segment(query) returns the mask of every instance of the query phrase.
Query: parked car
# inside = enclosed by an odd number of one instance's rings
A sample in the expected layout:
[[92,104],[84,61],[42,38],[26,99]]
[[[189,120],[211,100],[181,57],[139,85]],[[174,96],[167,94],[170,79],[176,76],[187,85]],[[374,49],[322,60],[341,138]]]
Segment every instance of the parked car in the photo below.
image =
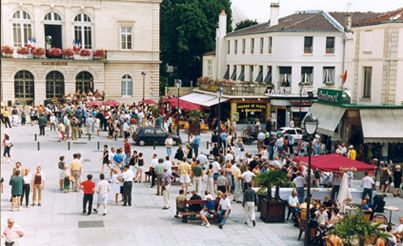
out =
[[295,141],[295,143],[296,145],[301,138],[302,140],[303,134],[303,130],[299,128],[283,127],[281,127],[277,132],[277,133],[281,133],[285,136],[288,136],[286,135],[293,137]]
[[[171,133],[164,132],[162,129],[153,127],[141,127],[136,130],[136,131],[132,136],[132,140],[137,144],[141,146],[148,145],[153,145],[154,143],[157,145],[165,145],[165,141],[168,136]],[[175,145],[181,144],[182,142],[179,136],[172,134],[172,136]]]

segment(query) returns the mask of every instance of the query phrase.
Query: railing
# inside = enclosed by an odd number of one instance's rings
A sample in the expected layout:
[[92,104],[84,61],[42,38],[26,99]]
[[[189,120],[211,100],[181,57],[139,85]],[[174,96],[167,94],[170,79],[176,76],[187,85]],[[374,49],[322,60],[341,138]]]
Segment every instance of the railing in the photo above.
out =
[[267,84],[261,84],[250,82],[251,83],[245,82],[235,82],[231,83],[224,84],[210,83],[199,83],[199,89],[205,91],[216,92],[219,87],[222,87],[224,95],[243,96],[264,96],[266,92],[267,88]]

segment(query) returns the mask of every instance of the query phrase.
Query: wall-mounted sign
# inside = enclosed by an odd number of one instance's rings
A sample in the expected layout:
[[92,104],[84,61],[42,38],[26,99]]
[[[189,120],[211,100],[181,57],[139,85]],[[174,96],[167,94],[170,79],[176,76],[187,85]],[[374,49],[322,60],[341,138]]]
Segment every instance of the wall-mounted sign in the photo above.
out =
[[238,104],[237,107],[237,111],[240,112],[248,112],[246,113],[253,112],[264,112],[266,109],[266,105],[264,104]]
[[68,62],[54,61],[42,61],[42,65],[55,66],[67,66],[68,64]]
[[321,102],[329,104],[342,104],[343,102],[343,96],[342,98],[343,93],[342,90],[326,89],[322,89],[320,88],[319,87],[317,97],[318,95],[318,102]]

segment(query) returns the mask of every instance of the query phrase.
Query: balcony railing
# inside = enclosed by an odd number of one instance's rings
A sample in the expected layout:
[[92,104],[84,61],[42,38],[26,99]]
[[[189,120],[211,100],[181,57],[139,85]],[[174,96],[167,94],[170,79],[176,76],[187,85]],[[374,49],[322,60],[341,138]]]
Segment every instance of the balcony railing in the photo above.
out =
[[221,80],[217,81],[209,78],[200,78],[199,81],[199,89],[205,91],[216,92],[220,86],[223,90],[224,95],[241,96],[264,96],[267,90],[268,85],[264,84],[251,82],[238,81],[226,80]]

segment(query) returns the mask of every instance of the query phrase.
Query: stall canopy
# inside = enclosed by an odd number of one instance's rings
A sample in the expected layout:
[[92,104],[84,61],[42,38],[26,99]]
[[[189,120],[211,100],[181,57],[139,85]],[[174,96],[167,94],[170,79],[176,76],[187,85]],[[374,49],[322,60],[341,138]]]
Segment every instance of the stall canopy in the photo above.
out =
[[[200,105],[196,104],[183,100],[179,98],[179,108],[182,110],[188,111],[191,110],[201,110],[202,108]],[[178,98],[166,98],[168,99],[164,99],[163,102],[166,103],[168,102],[172,108],[176,108],[178,104]]]
[[364,141],[365,143],[372,142],[382,143],[389,142],[403,142],[403,109],[360,109],[360,114],[361,118]]
[[[330,154],[326,155],[312,156],[311,159],[311,169],[317,169],[321,171],[335,171],[333,172],[342,171],[373,171],[376,167],[373,166],[360,161],[348,159],[348,158],[338,154]],[[304,157],[294,157],[294,161],[298,162],[302,162],[308,166],[308,156]]]
[[319,122],[317,132],[321,134],[324,134],[330,136],[334,136],[336,128],[343,116],[345,111],[345,109],[337,106],[333,106],[316,103],[314,103],[311,107],[309,112],[311,113],[318,118]]
[[148,105],[154,105],[158,103],[151,99],[145,99],[139,102],[143,102],[141,103]]
[[[203,94],[201,93],[190,93],[190,94],[180,97],[180,99],[191,103],[200,105],[205,107],[209,107],[215,105],[219,103],[218,100],[217,96]],[[227,101],[227,99],[221,98],[221,102],[223,102]]]

